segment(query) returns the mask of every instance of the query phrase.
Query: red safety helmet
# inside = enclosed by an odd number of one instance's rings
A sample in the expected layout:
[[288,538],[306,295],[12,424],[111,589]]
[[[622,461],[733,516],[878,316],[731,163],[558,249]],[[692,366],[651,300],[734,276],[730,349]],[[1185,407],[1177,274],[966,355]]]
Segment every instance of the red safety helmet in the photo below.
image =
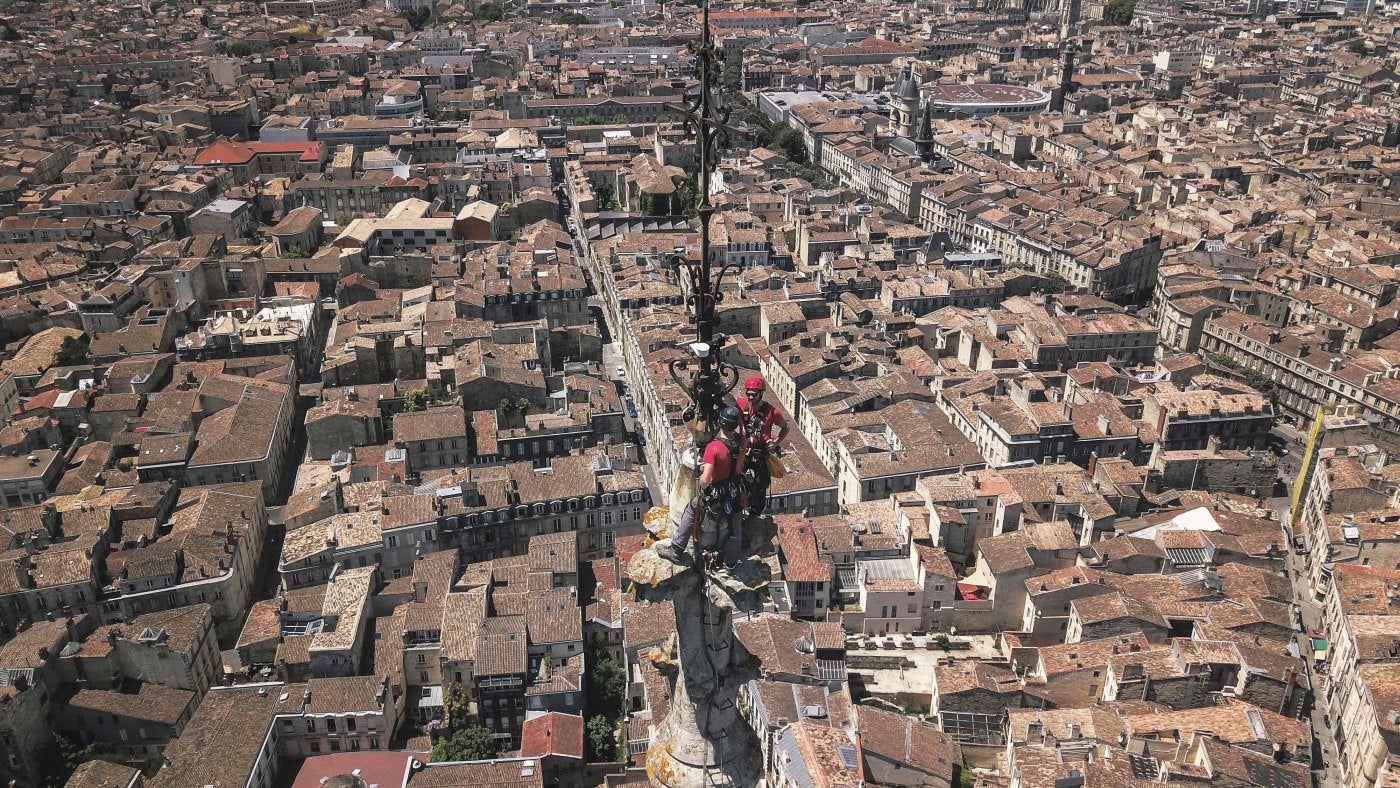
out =
[[766,386],[764,380],[758,376],[750,376],[745,382],[745,391],[766,391]]

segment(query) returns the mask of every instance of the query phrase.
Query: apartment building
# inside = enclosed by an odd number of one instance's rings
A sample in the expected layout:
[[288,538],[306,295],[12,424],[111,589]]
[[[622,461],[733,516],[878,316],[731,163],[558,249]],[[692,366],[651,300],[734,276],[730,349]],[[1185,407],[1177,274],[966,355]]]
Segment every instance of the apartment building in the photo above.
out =
[[393,434],[396,444],[405,449],[410,473],[421,474],[438,469],[459,467],[467,463],[469,456],[465,413],[460,405],[451,404],[431,407],[424,410],[399,413],[393,417]]
[[1371,786],[1383,779],[1384,765],[1400,753],[1400,745],[1395,718],[1396,701],[1400,698],[1396,683],[1400,678],[1400,657],[1392,654],[1400,628],[1400,572],[1387,568],[1338,565],[1323,602],[1323,621],[1328,639],[1328,671],[1315,689],[1320,703],[1325,704],[1332,721],[1342,776],[1347,786]]
[[1350,406],[1356,414],[1374,418],[1378,425],[1390,430],[1400,430],[1400,366],[1392,367],[1380,353],[1359,350],[1340,351],[1331,346],[1329,337],[1310,326],[1278,329],[1238,312],[1231,311],[1205,322],[1201,347],[1204,353],[1221,357],[1242,368],[1262,373],[1274,382],[1278,389],[1278,405],[1282,416],[1297,425],[1309,425],[1320,407]]
[[1307,554],[1306,567],[1313,592],[1320,602],[1328,591],[1336,565],[1359,561],[1367,543],[1373,551],[1386,536],[1393,537],[1394,529],[1387,530],[1390,511],[1395,508],[1400,484],[1394,479],[1396,466],[1388,465],[1388,455],[1371,447],[1322,447],[1308,476],[1308,485],[1300,498],[1300,510],[1294,519],[1297,536],[1303,538]]
[[202,694],[222,679],[224,669],[209,604],[198,604],[135,616],[128,622],[102,625],[80,642],[81,648],[71,654],[61,655],[56,672],[67,682],[83,682],[84,686],[95,689],[118,689],[125,682],[143,682]]
[[355,511],[338,512],[289,532],[284,540],[279,566],[283,588],[292,589],[326,582],[340,570],[378,567],[386,579],[396,579],[408,573],[416,556],[438,551],[442,506],[436,496],[429,494],[384,496],[361,503]]
[[1182,391],[1169,384],[1160,384],[1142,395],[1142,421],[1155,429],[1158,444],[1163,452],[1206,448],[1212,437],[1216,438],[1223,449],[1263,449],[1268,445],[1270,432],[1275,420],[1275,412],[1267,397],[1252,391],[1232,393],[1215,388]]

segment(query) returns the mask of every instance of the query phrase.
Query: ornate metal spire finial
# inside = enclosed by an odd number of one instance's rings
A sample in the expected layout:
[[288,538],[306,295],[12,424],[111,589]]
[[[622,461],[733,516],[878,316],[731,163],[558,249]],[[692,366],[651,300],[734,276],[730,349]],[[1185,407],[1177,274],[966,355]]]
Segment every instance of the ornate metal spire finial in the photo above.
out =
[[713,41],[708,0],[701,0],[701,26],[700,39],[694,50],[698,75],[698,87],[688,93],[685,105],[670,107],[682,116],[689,136],[695,139],[697,151],[697,202],[695,209],[699,225],[700,247],[699,260],[691,259],[688,252],[677,254],[672,261],[687,275],[687,304],[696,328],[696,358],[672,364],[672,376],[691,397],[695,415],[706,430],[711,430],[724,396],[737,382],[737,372],[719,359],[726,337],[716,335],[716,310],[723,297],[722,288],[724,278],[739,273],[739,265],[723,263],[715,265],[710,244],[711,224],[715,211],[711,197],[712,175],[720,160],[720,152],[728,143],[730,133],[738,131],[728,125],[729,111],[719,77],[724,63]]

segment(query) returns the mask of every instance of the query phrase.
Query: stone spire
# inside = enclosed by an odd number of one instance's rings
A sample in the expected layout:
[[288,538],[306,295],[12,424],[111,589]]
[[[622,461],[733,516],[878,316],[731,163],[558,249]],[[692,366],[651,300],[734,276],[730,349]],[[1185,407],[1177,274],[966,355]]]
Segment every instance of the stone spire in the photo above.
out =
[[920,159],[926,163],[931,161],[934,157],[933,150],[932,101],[925,101],[922,106],[918,135],[915,140]]
[[[760,556],[771,554],[776,527],[770,517],[758,516],[746,521],[741,559],[732,567],[724,567],[714,558],[695,563],[677,564],[657,555],[651,546],[636,553],[629,563],[628,572],[638,602],[673,601],[677,630],[659,651],[652,651],[653,664],[674,683],[670,706],[647,753],[646,767],[651,784],[673,788],[707,788],[714,786],[749,788],[757,784],[763,771],[757,735],[740,714],[736,701],[738,689],[758,676],[758,663],[734,633],[733,614],[761,611],[772,573]],[[656,507],[644,517],[644,527],[657,540],[667,539],[672,525],[667,507]],[[716,526],[707,517],[701,524],[701,549],[721,536],[712,532]]]

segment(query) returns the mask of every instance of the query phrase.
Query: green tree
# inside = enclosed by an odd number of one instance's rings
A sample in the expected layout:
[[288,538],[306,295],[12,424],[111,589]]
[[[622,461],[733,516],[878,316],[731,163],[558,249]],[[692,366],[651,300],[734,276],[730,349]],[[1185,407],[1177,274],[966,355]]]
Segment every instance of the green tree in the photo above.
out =
[[63,339],[59,349],[54,353],[53,362],[56,366],[76,366],[88,363],[89,359],[89,345],[90,341],[86,334],[75,337],[70,336]]
[[1265,373],[1243,366],[1230,357],[1223,354],[1216,353],[1208,356],[1209,360],[1234,372],[1242,379],[1245,384],[1255,389],[1262,395],[1269,399],[1272,404],[1277,405],[1280,393],[1278,384]]
[[640,199],[640,210],[644,215],[653,216],[666,216],[672,214],[672,195],[667,195],[643,193]]
[[470,701],[470,696],[466,687],[458,682],[453,682],[448,686],[444,696],[444,723],[450,727],[456,727],[461,719],[467,718]]
[[577,124],[582,126],[603,125],[607,123],[607,120],[599,114],[595,113],[591,113],[580,118]]
[[431,21],[432,15],[432,9],[425,7],[423,8],[412,8],[406,9],[401,12],[401,16],[405,19],[414,31],[420,31]]
[[406,393],[405,397],[404,412],[415,412],[425,410],[430,403],[430,399],[429,394],[426,388],[415,388]]
[[1104,21],[1111,25],[1126,25],[1132,22],[1137,0],[1108,0],[1104,7],[1103,14]]
[[743,82],[742,78],[743,56],[742,51],[735,51],[725,58],[721,75],[721,82],[729,96],[737,96],[742,89]]
[[1051,272],[1045,278],[1045,282],[1042,288],[1045,293],[1050,294],[1058,294],[1066,292],[1070,287],[1070,282],[1064,277],[1056,272]]
[[558,17],[557,21],[559,24],[575,26],[590,23],[589,18],[585,15],[576,11],[565,11]]
[[1349,43],[1347,48],[1352,54],[1365,55],[1369,51],[1365,39],[1357,39]]
[[487,729],[481,726],[472,726],[458,729],[434,743],[431,753],[432,762],[484,760],[496,757],[499,752]]
[[589,655],[589,668],[586,687],[589,713],[596,715],[603,715],[613,718],[620,716],[623,710],[627,684],[624,669],[606,652],[600,651]]
[[1238,365],[1233,359],[1226,355],[1219,353],[1209,355],[1209,359],[1215,363],[1233,370],[1239,369]]
[[692,215],[699,203],[698,185],[694,174],[685,176],[679,176],[673,179],[676,186],[676,193],[680,203],[680,210],[687,215]]
[[62,788],[77,768],[88,761],[100,761],[142,768],[145,777],[149,779],[160,769],[165,760],[160,756],[153,756],[143,761],[135,760],[105,749],[97,743],[84,746],[62,735],[55,735],[52,742],[47,746],[40,760],[47,770],[38,783],[46,788]]
[[1260,371],[1246,368],[1241,371],[1241,375],[1245,383],[1256,390],[1262,395],[1269,399],[1271,403],[1277,405],[1279,397],[1279,388],[1276,382]]
[[796,164],[805,164],[808,160],[807,150],[801,134],[791,127],[783,127],[774,134],[770,143],[766,145],[785,156],[788,160]]
[[617,730],[614,721],[602,715],[596,715],[587,720],[585,733],[586,753],[589,762],[597,762],[610,761],[616,758],[618,746],[616,735]]
[[615,189],[611,184],[603,183],[596,186],[594,190],[598,210],[615,210],[618,206]]
[[526,398],[522,397],[517,399],[503,398],[498,404],[501,420],[506,424],[516,424],[524,426],[524,415],[529,411],[530,401]]
[[225,43],[224,49],[226,54],[236,57],[244,57],[260,53],[266,50],[268,46],[266,42],[262,42],[250,41],[245,39]]
[[489,22],[502,21],[505,17],[505,13],[502,7],[491,2],[487,2],[478,7],[473,17],[478,21]]

